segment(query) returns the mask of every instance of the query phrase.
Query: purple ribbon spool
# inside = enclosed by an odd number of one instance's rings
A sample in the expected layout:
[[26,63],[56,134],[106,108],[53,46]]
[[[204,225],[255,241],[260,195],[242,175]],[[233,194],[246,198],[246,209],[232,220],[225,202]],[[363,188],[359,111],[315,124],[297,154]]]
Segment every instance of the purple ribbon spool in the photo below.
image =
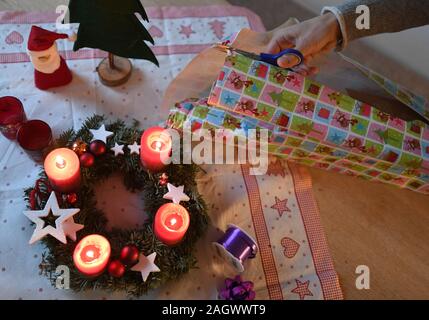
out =
[[227,229],[225,233],[217,242],[212,242],[219,256],[226,260],[236,271],[240,273],[244,271],[244,262],[248,259],[256,258],[255,257],[258,251],[258,247],[255,240],[243,230],[233,224],[229,224]]

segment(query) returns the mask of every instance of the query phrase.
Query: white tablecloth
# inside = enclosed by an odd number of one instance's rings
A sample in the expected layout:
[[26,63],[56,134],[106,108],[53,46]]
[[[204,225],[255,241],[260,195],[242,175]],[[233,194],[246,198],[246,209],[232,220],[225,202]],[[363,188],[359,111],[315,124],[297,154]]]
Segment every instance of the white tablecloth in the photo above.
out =
[[[218,166],[206,166],[207,173],[199,181],[199,187],[209,206],[213,224],[205,237],[199,243],[197,252],[199,269],[193,270],[179,281],[166,285],[143,298],[216,299],[217,288],[227,275],[232,276],[209,248],[210,244],[229,223],[238,224],[257,239],[262,253],[247,265],[243,278],[254,282],[258,299],[326,299],[341,298],[341,293],[320,223],[317,208],[311,194],[310,180],[304,171],[290,171],[285,163],[266,176],[249,177],[240,165]],[[50,29],[54,29],[55,14],[0,13],[0,96],[11,95],[22,99],[28,119],[42,119],[51,125],[55,136],[70,127],[79,128],[85,118],[95,113],[107,115],[110,119],[139,120],[143,129],[157,124],[167,118],[159,110],[164,91],[169,83],[201,49],[218,40],[245,27],[264,30],[259,18],[244,8],[210,6],[212,7],[149,8],[150,30],[156,41],[155,51],[161,64],[159,69],[145,61],[133,61],[134,69],[131,79],[122,87],[112,88],[102,86],[95,71],[101,56],[99,52],[86,50],[76,53],[70,52],[72,44],[64,40],[58,43],[74,75],[71,85],[45,92],[36,89],[33,84],[33,69],[25,53],[26,41],[32,23]],[[84,298],[99,299],[126,298],[122,292],[112,293],[99,291],[79,293],[54,289],[44,276],[39,275],[39,265],[43,249],[40,244],[29,246],[28,241],[33,231],[29,221],[22,213],[25,208],[23,189],[34,184],[40,170],[16,144],[0,137],[0,299],[77,299]],[[141,221],[139,196],[127,192],[117,176],[100,185],[97,191],[98,204],[106,213],[112,225],[123,227],[131,226]],[[287,210],[280,212],[273,207],[277,199],[287,205]],[[106,199],[117,199],[111,203]]]

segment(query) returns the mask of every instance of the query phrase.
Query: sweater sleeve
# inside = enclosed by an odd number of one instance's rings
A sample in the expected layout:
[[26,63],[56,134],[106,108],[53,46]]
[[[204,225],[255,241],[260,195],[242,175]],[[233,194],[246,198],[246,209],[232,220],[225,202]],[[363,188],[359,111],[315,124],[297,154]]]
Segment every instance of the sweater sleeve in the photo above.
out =
[[[339,23],[342,35],[342,48],[346,47],[348,42],[360,38],[381,33],[398,32],[407,29],[421,26],[429,24],[429,0],[349,0],[336,7],[329,6],[322,9],[322,13],[331,12],[335,15]],[[359,30],[356,26],[356,20],[362,13],[356,13],[356,8],[360,5],[365,5],[369,7],[370,23],[370,28]]]

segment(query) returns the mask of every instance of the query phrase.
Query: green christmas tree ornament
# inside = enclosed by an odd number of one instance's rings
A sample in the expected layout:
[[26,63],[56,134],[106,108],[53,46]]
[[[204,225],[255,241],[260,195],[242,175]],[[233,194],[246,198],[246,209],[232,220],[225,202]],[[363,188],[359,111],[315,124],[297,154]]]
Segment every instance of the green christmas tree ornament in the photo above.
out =
[[148,60],[159,66],[158,60],[145,41],[154,44],[153,38],[138,18],[137,14],[147,22],[148,18],[144,8],[139,0],[69,0],[69,23],[80,23],[77,35],[77,39],[74,45],[74,51],[87,47],[88,48],[100,49],[108,52],[108,58],[103,59],[97,68],[100,79],[103,84],[110,86],[117,86],[126,82],[130,77],[132,70],[132,66],[131,61],[127,58],[142,59]]

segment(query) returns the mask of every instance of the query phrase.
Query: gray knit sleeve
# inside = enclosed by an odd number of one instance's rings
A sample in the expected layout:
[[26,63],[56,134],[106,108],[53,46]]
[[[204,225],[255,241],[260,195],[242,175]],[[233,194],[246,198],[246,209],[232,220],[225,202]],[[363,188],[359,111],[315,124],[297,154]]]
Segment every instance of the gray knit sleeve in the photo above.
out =
[[[359,38],[376,34],[390,32],[398,32],[402,30],[412,28],[429,24],[429,0],[349,0],[338,6],[334,7],[327,7],[323,8],[322,13],[329,11],[335,14],[340,25],[343,38],[343,47],[350,41]],[[370,28],[359,30],[356,26],[356,20],[361,13],[356,13],[356,8],[360,5],[364,5],[368,6],[370,14]]]

